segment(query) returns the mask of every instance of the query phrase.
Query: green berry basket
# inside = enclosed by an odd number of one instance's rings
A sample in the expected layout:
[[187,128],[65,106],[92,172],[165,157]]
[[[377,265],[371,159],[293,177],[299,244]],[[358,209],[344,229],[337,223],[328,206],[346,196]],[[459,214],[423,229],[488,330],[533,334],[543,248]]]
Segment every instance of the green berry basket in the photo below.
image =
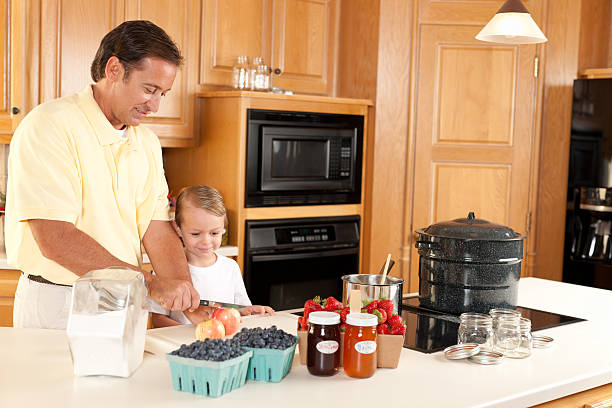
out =
[[218,397],[224,394],[242,386],[245,382],[250,359],[253,353],[248,351],[242,355],[229,360],[219,362],[193,359],[170,354],[166,354],[166,358],[169,362],[173,387],[175,390],[213,397]]
[[295,350],[297,343],[297,336],[296,341],[291,347],[283,350],[264,348],[260,348],[242,347],[254,353],[249,363],[247,378],[253,380],[271,382],[280,382],[288,373],[292,366]]

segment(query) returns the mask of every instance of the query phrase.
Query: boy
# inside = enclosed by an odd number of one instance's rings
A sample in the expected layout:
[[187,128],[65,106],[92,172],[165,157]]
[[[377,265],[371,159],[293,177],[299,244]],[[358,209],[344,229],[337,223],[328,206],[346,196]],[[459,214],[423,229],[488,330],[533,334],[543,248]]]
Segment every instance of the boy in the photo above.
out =
[[[267,306],[252,306],[244,285],[238,264],[233,260],[214,252],[219,249],[227,221],[226,210],[223,198],[216,189],[206,186],[192,186],[183,190],[177,199],[174,228],[182,240],[194,287],[199,292],[201,299],[214,300],[212,301],[248,305],[238,310],[242,315],[274,313],[273,309]],[[154,327],[160,327],[181,324],[197,323],[208,318],[215,308],[200,307],[196,313],[196,317],[190,320],[181,312],[169,312],[169,316],[159,313],[153,313],[152,317]]]

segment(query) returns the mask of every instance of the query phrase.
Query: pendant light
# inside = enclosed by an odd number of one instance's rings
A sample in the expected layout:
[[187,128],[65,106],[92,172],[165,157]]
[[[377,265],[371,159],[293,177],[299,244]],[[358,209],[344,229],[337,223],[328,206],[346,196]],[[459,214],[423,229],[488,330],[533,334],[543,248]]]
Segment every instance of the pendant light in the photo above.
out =
[[475,38],[482,41],[511,44],[529,44],[546,42],[547,39],[534,21],[521,0],[507,0],[483,29],[478,34]]

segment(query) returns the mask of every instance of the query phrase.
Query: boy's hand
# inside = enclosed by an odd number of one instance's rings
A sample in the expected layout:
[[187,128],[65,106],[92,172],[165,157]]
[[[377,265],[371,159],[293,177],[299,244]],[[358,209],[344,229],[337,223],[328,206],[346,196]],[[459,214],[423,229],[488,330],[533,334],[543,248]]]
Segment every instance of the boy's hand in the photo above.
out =
[[257,314],[262,315],[266,314],[266,313],[270,315],[274,315],[274,310],[270,307],[268,306],[254,305],[238,309],[241,315],[244,316]]
[[216,308],[207,306],[199,306],[195,311],[191,312],[187,310],[183,312],[185,315],[192,323],[197,325],[199,322],[210,319],[213,313]]

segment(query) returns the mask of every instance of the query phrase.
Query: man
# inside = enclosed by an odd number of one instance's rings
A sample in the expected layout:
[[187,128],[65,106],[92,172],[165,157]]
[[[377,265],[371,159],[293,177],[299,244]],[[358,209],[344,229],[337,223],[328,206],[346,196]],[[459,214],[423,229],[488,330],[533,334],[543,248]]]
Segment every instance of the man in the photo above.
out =
[[[182,245],[171,227],[168,216],[168,190],[164,175],[160,145],[157,137],[140,123],[149,113],[157,111],[164,95],[170,91],[182,58],[176,45],[162,29],[147,21],[127,21],[115,28],[103,38],[91,67],[94,83],[79,93],[42,104],[28,114],[15,132],[10,146],[6,214],[6,243],[8,262],[23,271],[15,294],[14,326],[63,329],[67,324],[72,284],[77,278],[91,270],[114,266],[122,266],[143,272],[150,295],[168,309],[194,311],[199,304],[199,295],[192,286]],[[149,256],[156,275],[141,270],[141,242]]]

